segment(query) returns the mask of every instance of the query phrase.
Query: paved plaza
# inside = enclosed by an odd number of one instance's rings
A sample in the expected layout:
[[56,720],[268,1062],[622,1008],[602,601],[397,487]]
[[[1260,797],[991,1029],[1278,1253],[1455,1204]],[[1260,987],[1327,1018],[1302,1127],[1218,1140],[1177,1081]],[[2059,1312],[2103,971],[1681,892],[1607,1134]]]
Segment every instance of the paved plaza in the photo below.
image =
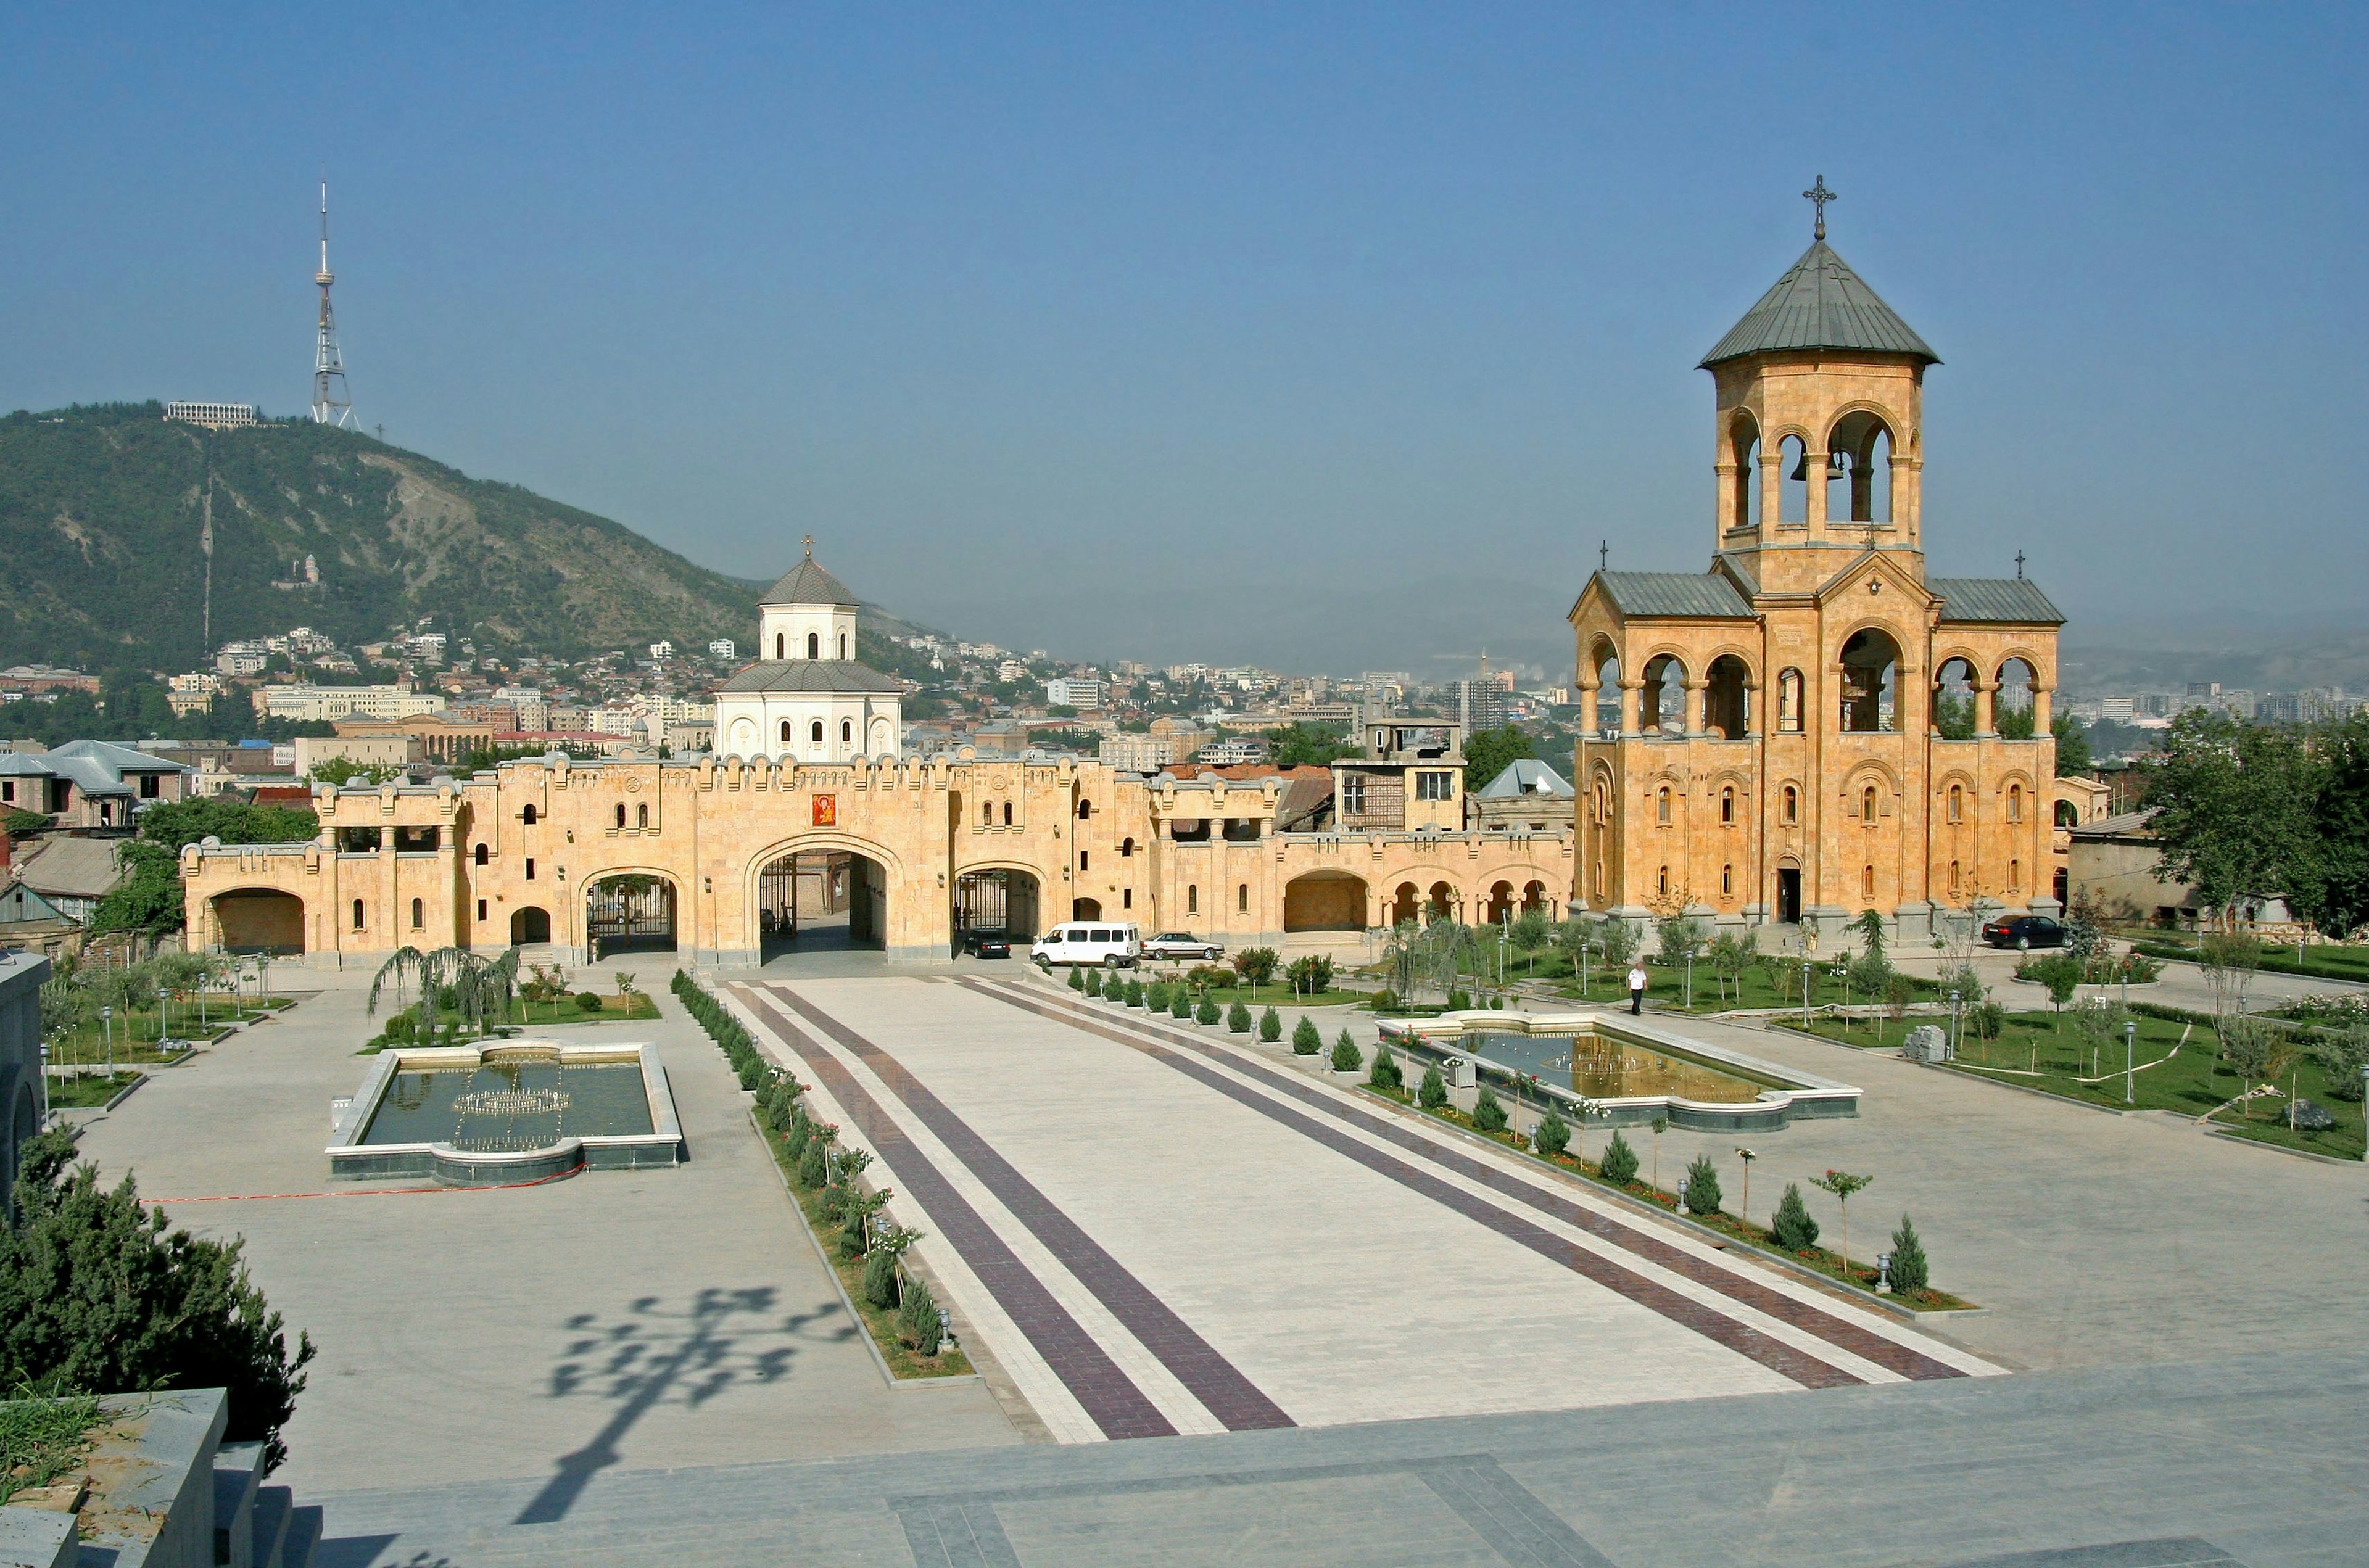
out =
[[[363,982],[352,975],[154,1080],[86,1128],[85,1150],[206,1234],[239,1234],[272,1304],[320,1344],[282,1478],[326,1508],[335,1564],[830,1562],[1031,1564],[1159,1562],[2274,1564],[2358,1561],[2369,1369],[2369,1173],[2211,1139],[2167,1116],[2117,1116],[1757,1025],[1665,1017],[1701,1039],[1865,1087],[1862,1116],[1757,1135],[1752,1207],[1764,1216],[1784,1184],[1837,1165],[1877,1177],[1853,1208],[1853,1251],[1865,1257],[1905,1208],[1916,1215],[1941,1283],[1985,1312],[1916,1325],[1852,1303],[1488,1146],[1384,1106],[1287,1049],[1086,1002],[1015,964],[887,967],[855,955],[726,975],[720,991],[877,1162],[988,1379],[892,1392],[860,1341],[758,1140],[724,1059],[663,991],[670,958],[629,959],[665,1016],[555,1034],[659,1044],[692,1151],[690,1164],[507,1191],[423,1193],[327,1180],[328,1101],[360,1082]],[[1662,1182],[1707,1151],[1740,1199],[1735,1138],[1664,1136]],[[1373,1036],[1360,1014],[1319,1013],[1322,1028]]]

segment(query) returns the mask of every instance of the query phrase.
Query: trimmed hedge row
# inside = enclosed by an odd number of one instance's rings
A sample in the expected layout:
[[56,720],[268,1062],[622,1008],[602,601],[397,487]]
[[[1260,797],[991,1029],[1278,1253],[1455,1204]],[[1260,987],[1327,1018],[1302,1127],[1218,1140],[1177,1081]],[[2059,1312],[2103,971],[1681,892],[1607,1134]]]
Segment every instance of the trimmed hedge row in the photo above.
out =
[[778,1071],[758,1048],[746,1028],[684,971],[677,969],[670,986],[672,992],[727,1057],[743,1089],[754,1091],[770,1085]]

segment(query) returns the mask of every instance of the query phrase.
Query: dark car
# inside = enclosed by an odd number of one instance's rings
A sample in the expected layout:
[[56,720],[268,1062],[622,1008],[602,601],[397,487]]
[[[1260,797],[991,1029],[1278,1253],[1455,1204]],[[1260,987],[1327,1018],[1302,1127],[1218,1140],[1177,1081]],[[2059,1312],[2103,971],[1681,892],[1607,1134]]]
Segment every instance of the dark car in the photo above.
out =
[[2025,915],[2006,917],[1986,923],[1982,930],[1983,938],[1994,947],[2022,950],[2037,947],[2062,947],[2066,940],[2065,927],[2048,917]]
[[964,952],[979,958],[1008,958],[1011,954],[1011,939],[1006,932],[1000,930],[966,932],[963,940]]

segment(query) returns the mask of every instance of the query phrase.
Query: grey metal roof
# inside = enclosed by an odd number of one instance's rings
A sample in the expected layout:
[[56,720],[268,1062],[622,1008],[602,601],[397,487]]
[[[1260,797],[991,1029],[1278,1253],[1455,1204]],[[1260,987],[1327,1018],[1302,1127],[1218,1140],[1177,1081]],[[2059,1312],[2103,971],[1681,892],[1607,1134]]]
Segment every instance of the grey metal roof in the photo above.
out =
[[1505,798],[1544,795],[1571,799],[1575,790],[1555,770],[1543,761],[1532,759],[1517,759],[1481,789],[1472,793],[1477,798]]
[[1701,369],[1750,354],[1775,350],[1833,349],[1901,353],[1938,364],[1940,357],[1822,240],[1816,241],[1699,363]]
[[69,836],[50,836],[22,853],[17,868],[19,880],[47,897],[101,898],[122,881],[120,841]]
[[763,605],[856,605],[858,601],[843,584],[813,560],[810,543],[807,554],[801,563],[779,578],[759,601]]
[[1927,588],[1945,601],[1940,616],[1943,622],[2034,624],[2063,624],[2066,618],[2034,583],[2026,578],[1927,578]]
[[895,679],[852,660],[795,660],[757,662],[735,673],[717,689],[723,692],[783,692],[825,693],[852,692],[902,693],[903,686]]
[[1751,619],[1753,611],[1729,580],[1719,574],[1598,572],[1594,580],[1601,583],[1617,608],[1625,615]]

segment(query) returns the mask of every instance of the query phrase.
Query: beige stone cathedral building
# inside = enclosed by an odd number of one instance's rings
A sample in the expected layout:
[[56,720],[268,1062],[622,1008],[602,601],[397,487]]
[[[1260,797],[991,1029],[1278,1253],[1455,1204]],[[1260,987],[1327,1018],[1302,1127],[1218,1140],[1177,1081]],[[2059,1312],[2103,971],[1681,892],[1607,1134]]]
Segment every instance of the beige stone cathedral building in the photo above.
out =
[[1711,564],[1702,574],[1597,572],[1572,609],[1583,712],[1602,719],[1576,748],[1578,908],[1631,917],[1684,907],[1723,922],[1805,921],[1826,937],[1870,907],[1895,917],[1906,938],[1995,907],[2055,912],[2062,896],[2050,881],[2054,750],[2049,727],[2061,613],[2022,573],[2005,578],[1927,577],[1921,509],[1923,377],[1940,358],[1825,243],[1821,236],[1700,362],[1713,379]]

